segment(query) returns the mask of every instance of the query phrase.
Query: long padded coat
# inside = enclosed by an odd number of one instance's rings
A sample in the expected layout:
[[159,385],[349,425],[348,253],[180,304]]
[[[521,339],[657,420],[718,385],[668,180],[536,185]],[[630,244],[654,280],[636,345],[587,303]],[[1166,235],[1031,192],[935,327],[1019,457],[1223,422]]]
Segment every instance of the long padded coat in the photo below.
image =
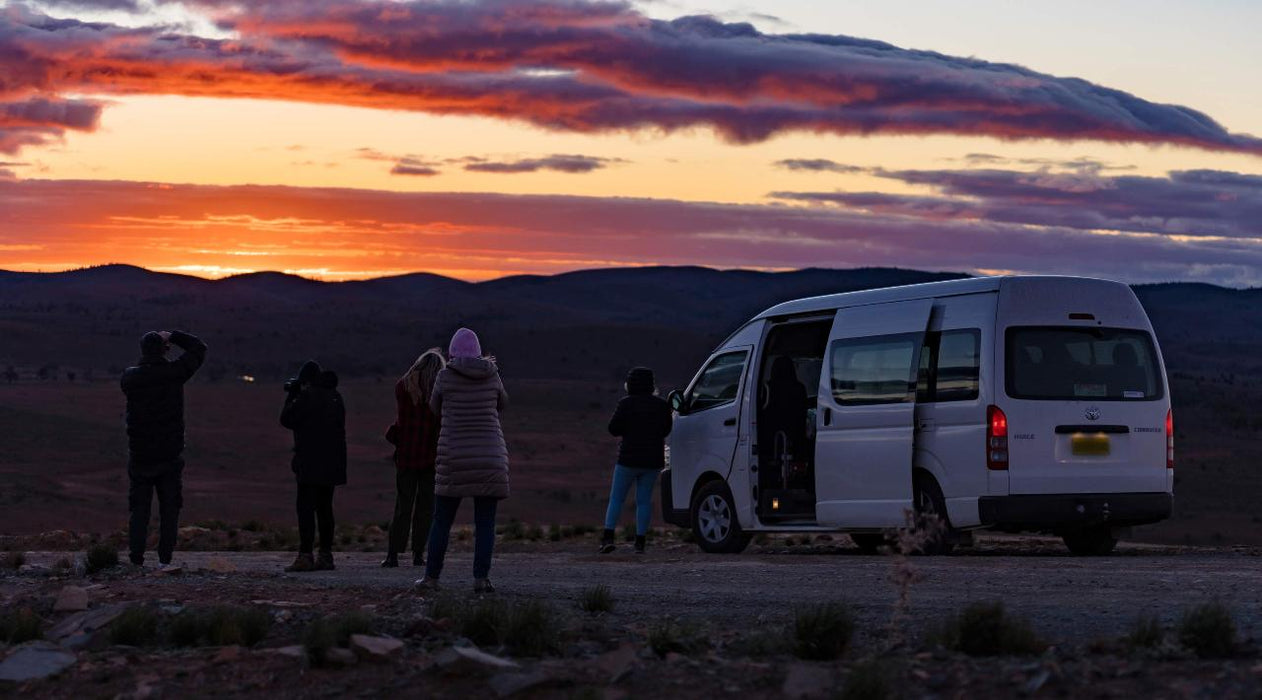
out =
[[499,417],[508,400],[496,365],[490,360],[482,358],[454,358],[437,376],[429,406],[441,419],[435,469],[435,494],[450,497],[480,497],[507,498],[509,494],[508,453]]

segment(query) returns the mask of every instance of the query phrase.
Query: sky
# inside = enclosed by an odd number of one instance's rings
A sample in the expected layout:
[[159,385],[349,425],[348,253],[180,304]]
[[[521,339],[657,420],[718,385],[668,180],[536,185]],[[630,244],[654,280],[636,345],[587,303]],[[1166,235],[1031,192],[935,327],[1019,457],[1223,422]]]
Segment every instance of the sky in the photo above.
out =
[[0,0],[0,269],[47,272],[115,262],[210,277],[273,269],[331,281],[425,271],[470,280],[611,266],[684,265],[779,270],[813,267],[889,266],[969,272],[1079,274],[1137,282],[1189,280],[1241,287],[1262,285],[1262,51],[1251,30],[1262,25],[1262,3],[1240,0],[1062,0],[1054,2],[891,0],[876,2],[657,0],[633,3],[566,0],[310,0],[303,3],[213,0]]

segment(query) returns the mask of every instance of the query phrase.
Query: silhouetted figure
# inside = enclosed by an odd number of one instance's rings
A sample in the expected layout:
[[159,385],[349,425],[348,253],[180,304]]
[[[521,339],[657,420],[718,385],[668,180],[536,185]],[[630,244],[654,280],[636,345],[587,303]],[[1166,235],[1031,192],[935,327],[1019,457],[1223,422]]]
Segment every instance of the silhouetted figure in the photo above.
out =
[[[183,387],[205,361],[208,346],[195,336],[181,331],[150,331],[141,338],[141,358],[139,364],[124,371],[121,378],[121,387],[126,397],[126,423],[129,442],[129,542],[131,563],[143,566],[153,494],[155,490],[159,501],[160,533],[158,551],[160,564],[170,565],[177,538],[179,512],[182,506],[182,478],[185,432]],[[166,358],[171,345],[182,348],[182,355],[173,361]]]
[[646,535],[651,519],[651,504],[654,485],[664,465],[664,442],[672,427],[672,412],[669,403],[657,396],[653,371],[645,367],[635,367],[628,373],[625,383],[626,395],[620,400],[608,427],[610,434],[621,438],[605,520],[605,527],[599,551],[606,554],[614,551],[615,529],[628,492],[634,485],[636,493],[636,535],[634,548],[637,553],[644,553]]
[[446,366],[441,349],[432,348],[423,353],[395,385],[397,419],[387,432],[387,439],[396,447],[394,458],[396,469],[396,500],[389,533],[388,551],[382,567],[398,567],[398,554],[406,550],[410,531],[413,550],[413,566],[422,566],[433,518],[434,504],[435,465],[440,424],[439,417],[428,405],[438,373]]
[[[299,554],[287,571],[298,572],[335,569],[332,551],[335,525],[332,505],[335,487],[347,483],[347,456],[344,403],[337,389],[338,379],[333,372],[323,371],[315,361],[309,361],[303,365],[297,377],[286,382],[284,388],[288,394],[279,420],[283,426],[293,431],[294,441],[292,467],[297,483],[296,507],[299,526]],[[319,556],[313,556],[318,521]]]
[[490,592],[495,590],[488,579],[495,539],[495,518],[498,501],[509,496],[509,466],[507,449],[500,422],[500,414],[507,405],[507,397],[494,357],[483,357],[479,339],[473,331],[462,327],[454,335],[449,346],[449,363],[438,375],[429,405],[441,420],[435,472],[435,516],[428,546],[429,554],[425,576],[417,584],[423,590],[437,589],[452,526],[462,498],[471,497],[474,501],[475,538],[474,573],[475,592]]

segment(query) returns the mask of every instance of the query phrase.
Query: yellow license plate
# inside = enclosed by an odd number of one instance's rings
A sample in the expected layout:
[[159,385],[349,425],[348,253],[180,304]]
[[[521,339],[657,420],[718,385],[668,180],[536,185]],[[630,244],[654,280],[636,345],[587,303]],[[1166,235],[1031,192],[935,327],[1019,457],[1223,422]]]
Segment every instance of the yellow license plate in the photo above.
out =
[[1110,454],[1110,440],[1108,435],[1089,435],[1077,434],[1071,436],[1071,441],[1072,453],[1077,456],[1106,456]]

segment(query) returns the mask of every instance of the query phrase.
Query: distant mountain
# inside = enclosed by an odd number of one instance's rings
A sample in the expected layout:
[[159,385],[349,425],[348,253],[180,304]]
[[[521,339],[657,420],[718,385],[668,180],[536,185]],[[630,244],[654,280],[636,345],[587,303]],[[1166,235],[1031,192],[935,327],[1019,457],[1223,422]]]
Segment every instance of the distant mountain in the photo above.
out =
[[[965,275],[878,268],[846,270],[812,269],[780,273],[683,267],[590,270],[552,276],[518,276],[474,284],[425,273],[362,281],[325,283],[277,273],[261,273],[214,280],[151,272],[131,266],[113,265],[52,274],[0,272],[0,368],[14,365],[28,382],[37,375],[111,378],[136,359],[139,336],[151,329],[186,329],[203,337],[211,347],[210,360],[197,382],[227,382],[246,374],[261,383],[278,382],[313,357],[350,379],[392,381],[428,346],[444,347],[452,332],[463,324],[477,330],[487,351],[498,356],[509,384],[531,387],[514,429],[529,435],[526,443],[568,445],[579,451],[536,447],[539,473],[567,474],[584,469],[605,440],[601,419],[629,367],[643,363],[656,368],[663,389],[683,385],[714,346],[744,320],[779,301],[807,296],[957,278]],[[1174,537],[1242,539],[1245,530],[1262,542],[1256,511],[1262,496],[1262,411],[1262,289],[1236,290],[1200,284],[1159,284],[1135,288],[1155,326],[1172,380],[1177,430],[1180,529]],[[44,419],[18,405],[15,416],[34,426]],[[72,463],[81,454],[68,448],[62,459]]]

